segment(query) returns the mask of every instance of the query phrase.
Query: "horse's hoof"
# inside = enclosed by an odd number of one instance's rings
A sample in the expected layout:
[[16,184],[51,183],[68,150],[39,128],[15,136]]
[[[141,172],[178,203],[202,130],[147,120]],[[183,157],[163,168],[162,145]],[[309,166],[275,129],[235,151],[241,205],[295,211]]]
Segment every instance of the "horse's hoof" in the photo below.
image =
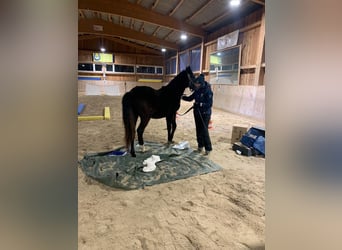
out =
[[137,148],[138,151],[144,153],[146,150],[146,148],[144,144],[142,145],[138,144],[136,148]]
[[131,153],[132,158],[133,157],[136,157],[136,154],[135,153]]

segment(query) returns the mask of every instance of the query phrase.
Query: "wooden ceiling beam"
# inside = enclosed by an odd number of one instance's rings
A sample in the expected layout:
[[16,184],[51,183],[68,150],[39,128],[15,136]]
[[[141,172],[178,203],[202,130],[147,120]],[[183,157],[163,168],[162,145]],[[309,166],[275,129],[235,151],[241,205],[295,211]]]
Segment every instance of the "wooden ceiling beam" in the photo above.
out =
[[252,2],[265,6],[265,2],[258,0],[249,0]]
[[[233,12],[233,10],[229,11],[226,11],[222,14],[221,15],[216,17],[217,18],[214,18],[208,22],[203,25],[202,24],[202,28],[205,28],[216,22],[224,17],[231,15]],[[239,8],[243,9],[244,7],[248,2],[248,0],[241,2]]]
[[129,26],[132,30],[134,27],[134,19],[132,18],[131,17]]
[[85,16],[82,10],[77,11],[79,12],[79,16],[82,18],[85,18]]
[[[78,23],[78,32],[88,34],[94,34],[106,36],[110,36],[123,37],[129,39],[135,40],[139,40],[145,42],[149,44],[153,44],[171,49],[178,50],[178,46],[174,43],[166,41],[157,37],[148,35],[141,32],[126,28],[119,25],[115,24],[99,19],[81,19]],[[102,27],[102,30],[94,29],[94,25],[98,25],[98,27]]]
[[99,37],[96,35],[79,35],[78,38],[79,42],[81,40],[89,40],[94,39]]
[[171,30],[163,39],[163,40],[167,40],[170,35],[175,31]]
[[155,9],[157,6],[159,2],[159,0],[155,0],[151,7],[151,10]]
[[209,1],[205,4],[202,6],[190,16],[184,21],[187,22],[188,22],[201,12],[209,5],[215,0],[211,0]]
[[144,23],[143,21],[139,29],[140,32],[143,32],[144,28]]
[[78,0],[78,8],[81,10],[89,10],[102,12],[136,19],[156,25],[169,28],[170,29],[178,30],[184,32],[200,37],[205,37],[205,31],[200,28],[192,26],[188,24],[170,16],[165,16],[161,14],[145,8],[138,4],[131,3],[125,0],[118,0],[114,1],[104,0]]
[[177,11],[179,7],[183,4],[184,0],[180,0],[174,9],[170,11],[169,16],[171,16]]
[[[142,50],[150,53],[158,55],[162,55],[162,53],[161,51],[150,48],[137,44],[136,44],[132,42],[126,41],[119,38],[113,37],[105,37],[105,39],[127,46],[132,47],[136,49]],[[99,35],[98,37],[100,37]]]
[[162,27],[158,26],[154,31],[152,34],[154,37],[160,29]]

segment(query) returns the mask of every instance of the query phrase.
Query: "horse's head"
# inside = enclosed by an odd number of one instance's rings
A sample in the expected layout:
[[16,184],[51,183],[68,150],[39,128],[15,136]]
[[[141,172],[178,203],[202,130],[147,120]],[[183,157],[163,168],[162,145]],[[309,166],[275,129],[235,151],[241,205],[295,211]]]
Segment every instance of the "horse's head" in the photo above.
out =
[[188,88],[192,89],[194,88],[194,82],[195,78],[192,71],[190,66],[187,66],[185,70],[185,71],[187,74],[188,82],[188,86],[186,87],[190,87]]

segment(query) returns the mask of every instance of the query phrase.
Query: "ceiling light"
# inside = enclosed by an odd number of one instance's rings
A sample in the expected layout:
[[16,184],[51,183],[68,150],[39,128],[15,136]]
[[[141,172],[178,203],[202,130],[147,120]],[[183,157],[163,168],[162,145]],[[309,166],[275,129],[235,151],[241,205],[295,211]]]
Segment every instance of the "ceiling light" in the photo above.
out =
[[106,50],[106,49],[102,47],[100,48],[101,52],[105,52]]
[[166,52],[166,49],[164,48],[161,49],[162,52]]
[[236,6],[240,5],[240,0],[231,0],[230,3],[231,6]]
[[185,34],[183,34],[180,36],[181,40],[186,40],[187,39],[187,35]]

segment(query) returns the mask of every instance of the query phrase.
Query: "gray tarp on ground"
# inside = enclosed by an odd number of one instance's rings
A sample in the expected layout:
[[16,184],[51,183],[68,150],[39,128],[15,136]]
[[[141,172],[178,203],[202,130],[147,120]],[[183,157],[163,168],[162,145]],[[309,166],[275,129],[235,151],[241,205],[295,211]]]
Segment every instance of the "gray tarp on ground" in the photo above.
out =
[[[172,148],[172,145],[149,142],[145,142],[145,148],[147,149],[144,153],[136,149],[136,158],[131,157],[130,154],[123,155],[114,155],[124,149],[120,148],[113,151],[101,152],[100,153],[86,154],[80,162],[81,168],[85,174],[108,186],[130,190],[142,188],[156,184],[168,182],[217,171],[222,168],[210,160],[206,157],[194,151],[190,148],[181,150]],[[143,172],[143,161],[153,155],[160,156],[161,161],[156,163],[156,170],[149,172]]]

